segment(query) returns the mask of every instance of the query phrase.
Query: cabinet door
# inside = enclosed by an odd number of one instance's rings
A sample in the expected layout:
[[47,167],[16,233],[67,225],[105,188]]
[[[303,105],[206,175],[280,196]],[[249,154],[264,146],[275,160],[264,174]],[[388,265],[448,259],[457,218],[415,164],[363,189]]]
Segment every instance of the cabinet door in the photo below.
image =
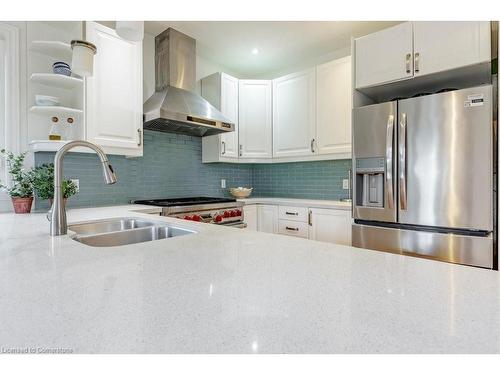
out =
[[278,233],[278,206],[272,205],[258,205],[258,231],[272,233]]
[[125,155],[142,155],[142,117],[143,109],[142,86],[142,42],[130,42],[119,37],[114,30],[94,22],[86,22],[86,38],[97,46],[97,53],[94,57],[94,69],[93,76],[86,79],[86,117],[87,139],[104,147],[107,152]]
[[317,79],[316,90],[316,101],[317,105],[316,122],[317,144],[317,153],[322,154],[351,153],[351,113],[352,107],[351,103],[352,97],[351,90],[351,58],[349,56],[344,58],[332,61],[317,67],[316,75]]
[[248,226],[244,229],[257,231],[257,224],[258,220],[257,215],[257,205],[253,204],[255,205],[245,205],[243,208],[244,217],[244,221],[247,225]]
[[450,22],[452,21],[438,22],[425,22],[414,22],[414,52],[415,76],[429,74],[484,62],[490,60],[490,22]]
[[356,39],[355,43],[356,63],[356,88],[360,88],[410,78],[413,76],[412,56],[413,48],[412,22],[407,22],[402,24]]
[[262,80],[240,80],[239,85],[239,139],[241,148],[240,153],[240,158],[272,158],[272,152],[272,81]]
[[238,156],[238,134],[239,130],[238,99],[238,79],[223,73],[221,75],[221,95],[220,104],[221,102],[220,112],[235,124],[235,130],[232,132],[220,135],[221,146],[220,151],[222,157],[237,158]]
[[315,115],[316,111],[315,98],[316,91],[315,86],[315,68],[296,73],[273,80],[273,156],[278,157],[309,156],[313,154],[312,148],[315,136]]
[[313,240],[345,245],[351,245],[351,212],[344,210],[322,209],[310,208],[309,238]]

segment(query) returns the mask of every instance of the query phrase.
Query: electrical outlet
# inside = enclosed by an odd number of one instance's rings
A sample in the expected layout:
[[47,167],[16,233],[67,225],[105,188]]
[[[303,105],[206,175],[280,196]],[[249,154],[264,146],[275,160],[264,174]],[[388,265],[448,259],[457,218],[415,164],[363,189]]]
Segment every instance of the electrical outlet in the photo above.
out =
[[76,186],[76,191],[78,194],[79,190],[79,179],[71,179],[71,180]]
[[221,179],[221,188],[226,188],[226,180],[225,179]]
[[343,189],[348,190],[349,190],[349,180],[347,179],[343,179],[342,181],[342,185]]

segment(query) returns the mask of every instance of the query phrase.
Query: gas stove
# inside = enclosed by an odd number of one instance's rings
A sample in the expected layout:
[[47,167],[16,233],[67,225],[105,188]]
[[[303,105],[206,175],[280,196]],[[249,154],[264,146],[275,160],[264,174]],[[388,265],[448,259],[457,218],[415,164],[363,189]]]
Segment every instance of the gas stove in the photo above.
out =
[[134,203],[162,207],[161,216],[175,217],[181,219],[230,226],[242,228],[246,226],[243,220],[243,203],[231,198],[201,197],[189,197],[187,198],[175,198],[163,199],[141,200],[134,201]]

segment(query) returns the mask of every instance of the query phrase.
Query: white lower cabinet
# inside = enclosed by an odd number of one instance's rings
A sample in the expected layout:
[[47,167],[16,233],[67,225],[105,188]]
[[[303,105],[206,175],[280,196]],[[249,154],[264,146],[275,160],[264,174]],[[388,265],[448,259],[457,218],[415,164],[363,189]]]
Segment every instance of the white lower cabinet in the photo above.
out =
[[258,221],[257,225],[258,231],[270,233],[278,233],[278,206],[274,205],[262,205],[258,204]]
[[335,243],[336,244],[351,245],[351,212],[344,210],[310,208],[309,234],[309,238],[313,240]]
[[268,204],[255,204],[244,206],[245,221],[248,229],[264,232],[282,234],[325,242],[346,245],[351,245],[351,210],[346,210],[283,206]]
[[255,205],[246,205],[243,207],[244,219],[244,223],[247,225],[245,229],[257,231],[257,225],[258,221],[257,214],[257,205],[253,204]]

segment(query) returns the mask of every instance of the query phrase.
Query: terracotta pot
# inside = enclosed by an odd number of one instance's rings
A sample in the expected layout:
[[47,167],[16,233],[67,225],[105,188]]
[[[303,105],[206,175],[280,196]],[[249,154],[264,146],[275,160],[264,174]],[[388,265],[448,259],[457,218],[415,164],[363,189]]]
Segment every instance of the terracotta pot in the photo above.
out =
[[[53,198],[49,198],[48,200],[49,202],[49,206],[52,207],[53,203]],[[63,205],[65,208],[67,201],[68,198],[63,198]]]
[[26,213],[30,213],[31,211],[32,204],[33,200],[33,197],[22,198],[18,197],[11,197],[15,213],[18,214]]

